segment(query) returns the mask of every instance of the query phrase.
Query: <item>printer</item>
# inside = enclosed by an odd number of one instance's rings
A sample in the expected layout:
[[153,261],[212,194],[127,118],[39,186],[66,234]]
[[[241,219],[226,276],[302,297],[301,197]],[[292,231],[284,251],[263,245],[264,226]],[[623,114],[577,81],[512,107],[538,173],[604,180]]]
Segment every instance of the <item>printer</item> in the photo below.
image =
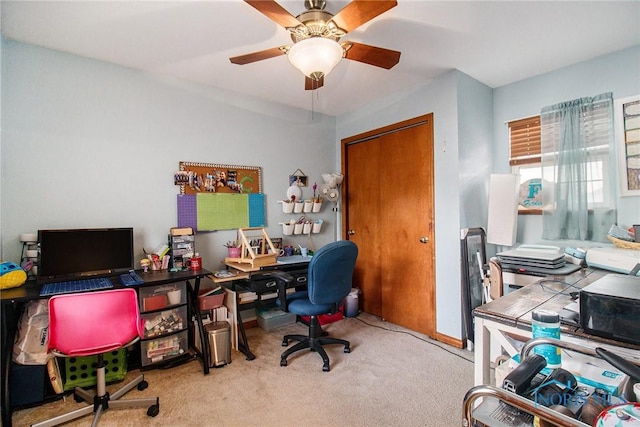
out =
[[640,277],[618,274],[609,274],[582,288],[579,295],[580,325],[586,333],[629,343],[640,344],[640,328],[638,324],[640,317]]
[[[619,248],[615,247],[595,247],[587,249],[586,262],[588,266],[607,270],[625,274],[630,274],[633,269],[640,263],[640,250]],[[635,273],[640,276],[640,270]]]

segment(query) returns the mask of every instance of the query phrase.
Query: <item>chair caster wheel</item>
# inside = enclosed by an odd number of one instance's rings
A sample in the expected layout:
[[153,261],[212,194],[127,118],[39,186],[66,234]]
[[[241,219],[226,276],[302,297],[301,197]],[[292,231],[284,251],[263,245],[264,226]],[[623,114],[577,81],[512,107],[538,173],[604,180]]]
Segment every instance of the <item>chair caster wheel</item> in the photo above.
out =
[[280,364],[280,366],[285,367],[287,366],[287,361],[285,359],[281,359]]
[[282,342],[282,346],[284,347],[288,346],[288,340],[283,340]]
[[159,413],[159,404],[155,404],[155,405],[150,406],[147,411],[147,415],[151,417],[156,417]]
[[344,353],[350,353],[350,349],[349,347],[345,347],[344,349]]
[[323,365],[322,371],[323,370],[325,372],[329,372],[330,370],[330,369],[329,365]]
[[144,380],[137,385],[137,388],[139,391],[146,390],[144,389],[148,388],[148,382]]

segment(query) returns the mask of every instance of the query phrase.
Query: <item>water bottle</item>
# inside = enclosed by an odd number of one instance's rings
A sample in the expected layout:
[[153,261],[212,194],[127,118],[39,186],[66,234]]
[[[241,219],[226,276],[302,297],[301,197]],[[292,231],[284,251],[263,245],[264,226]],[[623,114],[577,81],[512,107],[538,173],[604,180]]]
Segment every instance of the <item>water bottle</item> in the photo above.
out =
[[[539,309],[532,312],[532,332],[533,338],[551,338],[560,339],[560,319],[558,313],[546,310]],[[534,347],[533,352],[542,356],[547,360],[547,367],[553,369],[561,367],[561,349],[556,346],[545,344]]]

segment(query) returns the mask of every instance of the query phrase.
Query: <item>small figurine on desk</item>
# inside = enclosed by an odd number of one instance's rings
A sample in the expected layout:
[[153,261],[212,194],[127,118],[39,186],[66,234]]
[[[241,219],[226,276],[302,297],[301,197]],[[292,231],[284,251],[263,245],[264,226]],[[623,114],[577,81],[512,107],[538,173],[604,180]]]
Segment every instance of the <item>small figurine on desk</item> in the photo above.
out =
[[145,258],[140,261],[140,264],[145,274],[146,273],[147,273],[149,268],[150,262],[150,260],[146,258]]

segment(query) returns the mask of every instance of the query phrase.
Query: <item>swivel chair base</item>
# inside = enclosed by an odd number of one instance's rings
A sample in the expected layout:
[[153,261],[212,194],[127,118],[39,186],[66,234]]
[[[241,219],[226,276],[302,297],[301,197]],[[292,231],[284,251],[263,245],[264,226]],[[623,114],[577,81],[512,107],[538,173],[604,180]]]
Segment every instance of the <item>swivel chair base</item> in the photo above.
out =
[[148,384],[144,379],[144,375],[140,375],[111,395],[105,391],[105,378],[106,372],[101,355],[99,355],[99,364],[97,370],[97,388],[95,393],[89,392],[79,387],[74,388],[74,398],[76,402],[86,401],[89,405],[81,408],[36,424],[32,424],[32,427],[53,427],[94,413],[93,420],[91,426],[96,427],[101,416],[106,410],[111,409],[139,407],[148,406],[147,415],[151,417],[156,417],[159,413],[159,397],[148,398],[128,399],[118,400],[128,392],[137,387],[139,391],[147,388]]
[[342,339],[327,337],[325,332],[321,329],[317,316],[311,316],[309,323],[309,335],[285,335],[283,339],[282,346],[288,346],[290,340],[299,341],[293,347],[289,348],[282,353],[280,364],[282,367],[287,366],[287,357],[293,353],[305,349],[309,349],[318,353],[323,358],[323,371],[327,372],[330,371],[330,359],[322,346],[332,344],[339,344],[344,346],[344,353],[350,353],[350,342]]

